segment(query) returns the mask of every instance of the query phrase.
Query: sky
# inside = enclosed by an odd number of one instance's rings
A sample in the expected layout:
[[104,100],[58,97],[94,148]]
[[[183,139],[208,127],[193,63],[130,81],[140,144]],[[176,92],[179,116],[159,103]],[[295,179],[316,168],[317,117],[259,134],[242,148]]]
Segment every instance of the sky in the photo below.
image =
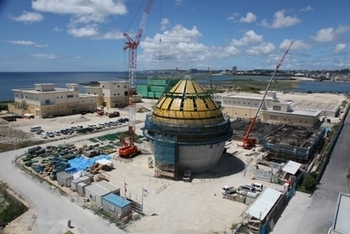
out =
[[126,33],[134,41],[140,25],[144,22],[143,30],[137,50],[137,70],[172,69],[185,69],[218,70],[231,69],[236,65],[238,70],[274,69],[281,60],[289,46],[293,43],[279,70],[334,70],[350,68],[350,0],[216,0],[153,0],[149,14],[145,14],[147,0],[0,0],[0,72],[59,71],[128,71],[129,50],[122,49],[127,41],[123,33]]

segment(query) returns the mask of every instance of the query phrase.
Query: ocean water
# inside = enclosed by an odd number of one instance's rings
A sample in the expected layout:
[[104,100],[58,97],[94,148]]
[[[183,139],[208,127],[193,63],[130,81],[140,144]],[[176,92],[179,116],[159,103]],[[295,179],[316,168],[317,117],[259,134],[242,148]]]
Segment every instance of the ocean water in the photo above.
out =
[[[5,100],[14,100],[14,95],[12,89],[34,89],[34,84],[47,83],[54,83],[56,87],[65,88],[67,83],[85,83],[93,81],[112,81],[127,80],[128,74],[127,72],[4,72],[0,73],[0,101]],[[79,91],[84,93],[84,85],[79,85]],[[146,83],[145,79],[137,81],[140,83]]]
[[[9,100],[13,100],[14,97],[12,89],[34,89],[34,84],[41,83],[54,83],[56,87],[65,88],[67,83],[85,83],[93,81],[111,81],[128,80],[128,72],[0,72],[0,101]],[[298,88],[294,91],[307,92],[309,91],[314,92],[348,93],[350,93],[350,83],[336,82],[302,81],[304,82],[299,83]],[[147,84],[147,78],[151,74],[137,73],[136,80],[136,85],[143,84]],[[267,76],[234,76],[238,79],[257,80],[270,80],[271,77]],[[213,84],[229,80],[232,80],[232,76],[227,76],[224,75],[220,76],[212,76],[212,80]],[[199,76],[191,75],[193,78],[198,79],[198,82],[202,84],[209,84],[209,78],[204,75]],[[79,91],[84,93],[84,85],[79,85]],[[275,79],[285,79],[285,77],[275,77]]]

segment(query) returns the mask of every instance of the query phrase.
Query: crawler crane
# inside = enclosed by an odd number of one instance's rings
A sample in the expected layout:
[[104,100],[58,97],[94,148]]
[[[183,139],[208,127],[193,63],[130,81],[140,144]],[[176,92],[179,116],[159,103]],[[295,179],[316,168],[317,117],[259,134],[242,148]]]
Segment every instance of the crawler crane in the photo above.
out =
[[137,148],[134,144],[135,126],[135,105],[136,85],[135,85],[137,58],[137,48],[140,42],[141,37],[143,33],[145,25],[147,21],[152,4],[154,0],[147,0],[146,6],[142,16],[138,31],[134,40],[126,33],[123,34],[127,40],[122,50],[129,50],[129,58],[128,62],[129,72],[129,127],[129,139],[128,143],[125,139],[120,139],[123,145],[118,151],[119,156],[126,158],[132,157],[140,153]]
[[283,61],[287,54],[289,50],[293,43],[293,41],[292,41],[279,63],[277,64],[272,76],[269,82],[262,99],[259,105],[254,117],[252,118],[248,128],[242,140],[242,144],[238,146],[244,147],[242,148],[246,149],[250,149],[254,148],[257,142],[257,139],[253,138],[250,137],[250,135],[258,115],[263,104],[272,82],[274,78],[276,72],[279,68],[283,62]]

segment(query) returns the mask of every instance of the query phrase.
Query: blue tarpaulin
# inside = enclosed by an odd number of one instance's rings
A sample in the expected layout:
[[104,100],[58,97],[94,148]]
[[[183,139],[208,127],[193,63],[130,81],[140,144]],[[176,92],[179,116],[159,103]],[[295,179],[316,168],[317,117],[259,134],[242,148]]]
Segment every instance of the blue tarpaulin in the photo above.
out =
[[111,158],[110,156],[106,155],[102,155],[91,158],[88,158],[83,156],[77,157],[73,159],[68,161],[70,167],[65,169],[66,172],[69,173],[73,173],[81,170],[85,170],[96,163],[96,161],[97,161],[101,159],[106,159],[110,160]]

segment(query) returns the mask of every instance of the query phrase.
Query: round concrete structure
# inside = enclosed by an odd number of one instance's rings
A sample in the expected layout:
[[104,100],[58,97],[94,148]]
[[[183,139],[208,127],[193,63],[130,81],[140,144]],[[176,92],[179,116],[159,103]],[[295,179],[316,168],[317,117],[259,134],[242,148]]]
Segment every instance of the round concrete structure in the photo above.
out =
[[229,117],[223,114],[219,106],[213,99],[211,95],[207,92],[193,79],[189,76],[184,76],[169,92],[165,92],[159,100],[151,114],[147,115],[143,134],[150,142],[151,147],[155,157],[155,161],[156,169],[169,171],[181,172],[186,169],[188,169],[195,173],[203,172],[216,166],[224,150],[225,143],[232,135],[232,131]]

